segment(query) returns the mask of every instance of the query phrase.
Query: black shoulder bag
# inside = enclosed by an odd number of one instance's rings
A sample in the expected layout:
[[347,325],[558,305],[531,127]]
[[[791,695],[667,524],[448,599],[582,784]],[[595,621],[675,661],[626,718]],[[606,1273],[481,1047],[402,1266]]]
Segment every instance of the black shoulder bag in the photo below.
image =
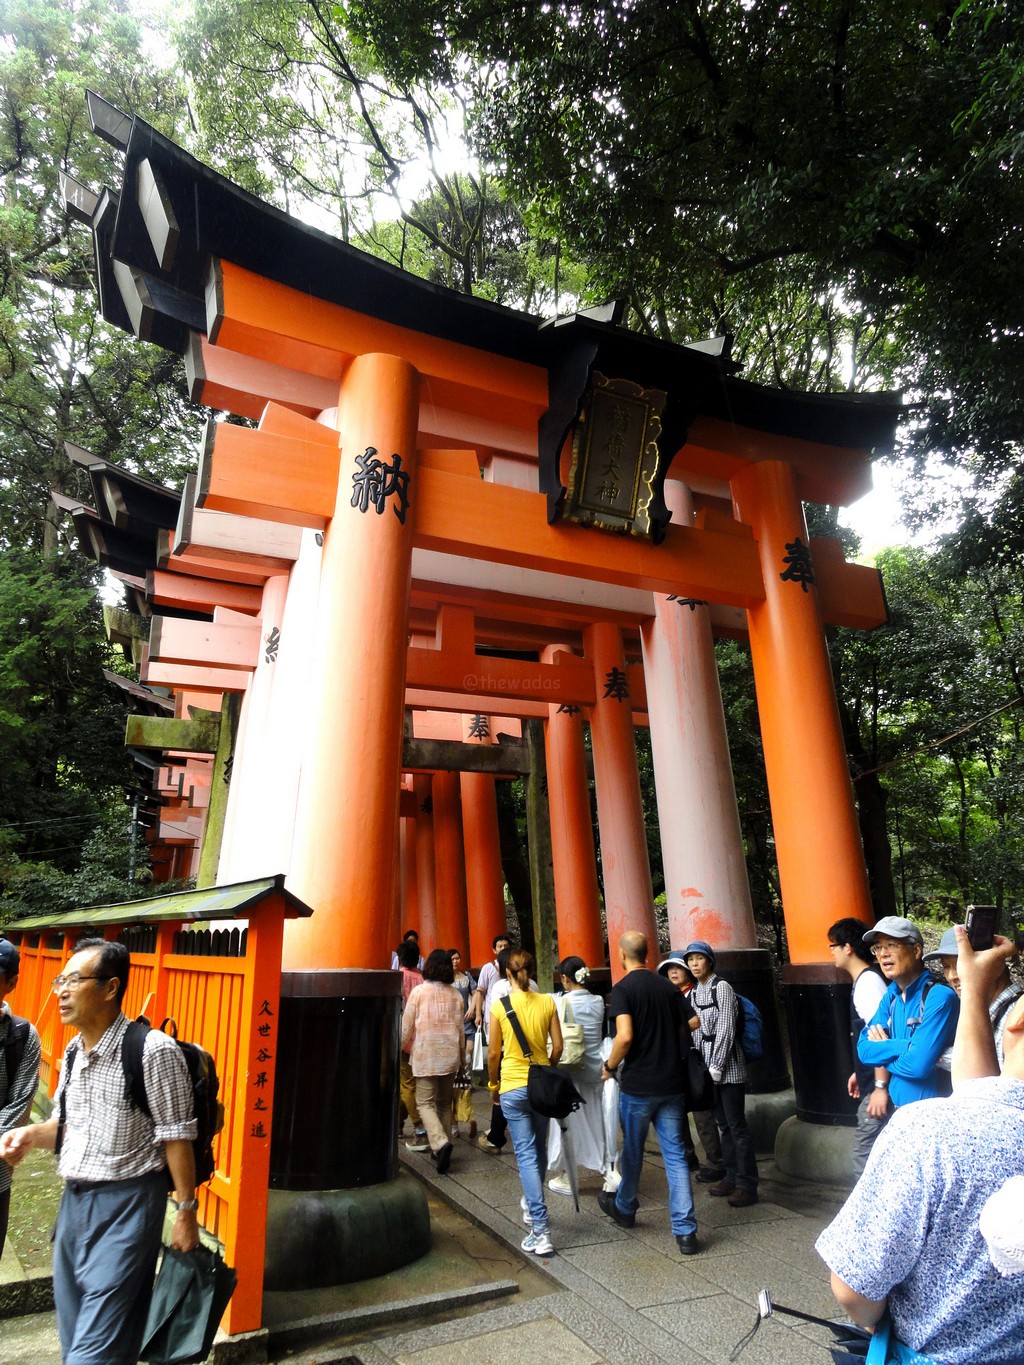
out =
[[525,1058],[529,1063],[527,1090],[530,1107],[541,1115],[561,1121],[585,1103],[568,1074],[551,1065],[543,1065],[535,1062],[521,1025],[512,1006],[510,995],[500,1000]]

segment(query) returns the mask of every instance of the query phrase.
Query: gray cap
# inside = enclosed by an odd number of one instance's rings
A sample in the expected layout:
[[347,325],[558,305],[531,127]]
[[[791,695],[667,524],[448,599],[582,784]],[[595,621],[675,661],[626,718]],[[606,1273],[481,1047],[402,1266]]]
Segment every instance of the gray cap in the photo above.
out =
[[919,944],[923,947],[923,937],[919,928],[911,920],[897,916],[885,916],[879,920],[863,936],[863,943],[870,944],[874,942],[881,936],[906,940]]
[[959,946],[954,927],[949,927],[944,933],[937,948],[925,954],[921,960],[925,963],[939,963],[942,957],[957,957],[959,953]]

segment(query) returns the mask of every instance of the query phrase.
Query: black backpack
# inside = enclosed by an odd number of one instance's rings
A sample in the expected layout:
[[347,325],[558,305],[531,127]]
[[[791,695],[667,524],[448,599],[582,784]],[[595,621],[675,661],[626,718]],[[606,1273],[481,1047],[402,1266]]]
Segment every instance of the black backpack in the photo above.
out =
[[[207,1182],[214,1172],[213,1139],[223,1128],[224,1108],[218,1097],[220,1085],[213,1057],[197,1044],[178,1040],[176,1023],[173,1019],[165,1019],[160,1027],[162,1032],[170,1031],[186,1064],[192,1089],[194,1113],[197,1123],[197,1134],[193,1141],[197,1186]],[[147,1117],[151,1117],[145,1085],[142,1061],[146,1036],[152,1026],[144,1016],[129,1023],[123,1037],[121,1055],[125,1078],[125,1094]],[[65,1120],[65,1096],[77,1050],[76,1046],[69,1050],[66,1061],[67,1075],[61,1095],[57,1149],[59,1153]]]

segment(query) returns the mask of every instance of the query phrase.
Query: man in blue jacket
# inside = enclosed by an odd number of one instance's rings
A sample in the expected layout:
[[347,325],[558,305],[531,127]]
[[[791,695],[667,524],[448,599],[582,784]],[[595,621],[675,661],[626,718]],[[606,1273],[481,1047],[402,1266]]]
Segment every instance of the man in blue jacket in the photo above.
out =
[[857,1051],[862,1064],[887,1068],[889,1075],[888,1089],[892,1105],[899,1108],[916,1100],[950,1095],[950,1074],[937,1065],[942,1054],[952,1043],[959,1013],[959,1001],[954,991],[936,977],[922,964],[923,940],[920,930],[910,920],[896,916],[882,917],[864,937],[889,984],[875,1014],[860,1034]]

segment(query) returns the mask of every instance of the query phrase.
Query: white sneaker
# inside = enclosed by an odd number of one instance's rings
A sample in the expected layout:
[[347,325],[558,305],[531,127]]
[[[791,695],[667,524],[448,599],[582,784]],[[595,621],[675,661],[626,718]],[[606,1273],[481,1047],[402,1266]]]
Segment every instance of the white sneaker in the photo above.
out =
[[532,1228],[532,1218],[529,1212],[528,1202],[525,1195],[521,1197],[520,1204],[523,1222],[527,1227]]
[[550,1256],[554,1254],[554,1247],[547,1232],[535,1233],[531,1231],[521,1243],[522,1250],[541,1256]]
[[605,1173],[604,1177],[603,1188],[605,1192],[614,1193],[619,1189],[621,1182],[621,1174],[613,1168]]
[[552,1191],[560,1194],[571,1195],[572,1191],[568,1178],[563,1172],[551,1178],[548,1182],[548,1188]]

